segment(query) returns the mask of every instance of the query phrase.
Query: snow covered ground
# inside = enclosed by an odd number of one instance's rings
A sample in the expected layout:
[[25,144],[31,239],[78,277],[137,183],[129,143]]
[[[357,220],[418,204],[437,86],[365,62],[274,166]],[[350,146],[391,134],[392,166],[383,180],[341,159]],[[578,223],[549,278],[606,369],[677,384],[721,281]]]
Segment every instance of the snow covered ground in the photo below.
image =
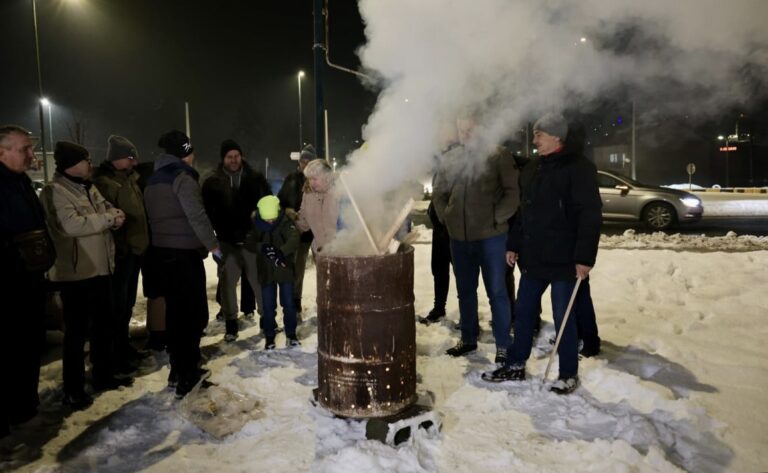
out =
[[[61,361],[46,363],[42,373],[43,414],[2,445],[13,455],[0,463],[0,469],[38,472],[127,471],[410,472],[547,471],[648,472],[652,471],[735,472],[768,472],[768,413],[765,402],[768,385],[767,265],[768,249],[764,240],[748,248],[733,245],[740,237],[720,238],[637,235],[630,231],[623,236],[604,238],[591,284],[604,348],[602,355],[581,361],[582,386],[570,396],[557,396],[542,388],[541,378],[547,361],[543,356],[529,361],[530,380],[517,384],[490,385],[479,379],[481,372],[492,368],[493,341],[488,323],[490,315],[486,297],[481,297],[481,350],[467,358],[453,359],[443,354],[457,339],[451,323],[459,318],[453,282],[449,298],[448,321],[430,326],[417,325],[419,392],[432,396],[443,425],[436,438],[420,434],[397,449],[366,438],[362,422],[334,418],[309,402],[316,383],[315,267],[308,270],[304,301],[306,310],[301,349],[264,352],[258,324],[248,324],[235,344],[224,344],[222,324],[212,320],[203,343],[216,387],[178,403],[165,387],[168,370],[166,356],[146,364],[134,387],[101,395],[90,409],[68,415],[60,406]],[[424,229],[421,241],[415,245],[415,291],[417,315],[424,315],[432,305],[432,285],[429,264],[429,231]],[[208,260],[210,301],[215,289],[215,268]],[[538,342],[542,348],[552,333],[552,325],[547,323]],[[544,320],[552,321],[548,304],[544,304]],[[212,301],[211,315],[218,309]]]

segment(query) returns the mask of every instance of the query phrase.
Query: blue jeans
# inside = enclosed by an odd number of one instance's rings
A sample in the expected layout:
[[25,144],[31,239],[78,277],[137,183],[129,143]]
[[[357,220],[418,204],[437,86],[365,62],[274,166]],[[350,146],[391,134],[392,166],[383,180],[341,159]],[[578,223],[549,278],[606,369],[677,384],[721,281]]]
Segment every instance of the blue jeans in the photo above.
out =
[[280,304],[283,309],[283,319],[286,336],[290,338],[296,338],[296,308],[294,302],[293,282],[283,282],[279,283],[273,282],[267,283],[261,285],[262,300],[264,312],[263,319],[263,329],[265,336],[274,337],[277,325],[275,320],[276,316],[277,294],[279,286],[279,292]]
[[[524,273],[521,277],[517,297],[514,342],[508,351],[508,365],[519,364],[525,364],[530,355],[533,342],[533,332],[538,313],[541,298],[547,287],[551,285],[551,301],[556,330],[559,331],[571,295],[575,285],[576,280],[566,281],[539,279],[533,278]],[[569,377],[578,374],[578,342],[576,314],[572,313],[569,318],[564,330],[558,351],[559,359],[560,377]]]
[[511,341],[510,336],[511,320],[510,303],[506,287],[505,275],[506,271],[506,234],[477,241],[459,241],[451,238],[450,244],[459,302],[462,342],[476,344],[479,333],[477,288],[481,271],[491,309],[493,332],[497,348],[507,349]]

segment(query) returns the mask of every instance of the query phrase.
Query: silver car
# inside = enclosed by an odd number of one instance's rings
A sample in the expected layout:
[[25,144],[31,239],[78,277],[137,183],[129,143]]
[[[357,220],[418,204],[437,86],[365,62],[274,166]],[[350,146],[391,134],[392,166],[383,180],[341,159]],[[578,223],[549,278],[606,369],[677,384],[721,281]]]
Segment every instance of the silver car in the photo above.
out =
[[598,171],[598,180],[599,190],[603,204],[602,213],[604,220],[619,221],[642,221],[650,228],[654,230],[665,230],[677,223],[700,221],[703,214],[703,207],[700,199],[688,192],[643,184],[626,177],[603,171]]

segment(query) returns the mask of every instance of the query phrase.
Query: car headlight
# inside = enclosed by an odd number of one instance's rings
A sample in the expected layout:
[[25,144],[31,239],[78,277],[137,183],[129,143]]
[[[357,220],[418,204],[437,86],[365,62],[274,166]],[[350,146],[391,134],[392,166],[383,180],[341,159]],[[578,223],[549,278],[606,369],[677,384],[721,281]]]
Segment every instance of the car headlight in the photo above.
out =
[[697,198],[693,197],[683,197],[685,198],[680,198],[681,202],[687,207],[697,207],[701,205],[701,201]]

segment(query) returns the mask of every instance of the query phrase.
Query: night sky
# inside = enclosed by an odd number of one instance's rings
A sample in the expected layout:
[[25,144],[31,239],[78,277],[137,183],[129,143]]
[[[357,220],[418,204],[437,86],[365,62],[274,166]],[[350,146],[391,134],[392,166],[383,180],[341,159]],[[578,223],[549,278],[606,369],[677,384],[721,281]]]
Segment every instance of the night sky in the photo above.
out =
[[[114,133],[129,137],[138,147],[142,160],[148,160],[160,152],[156,145],[159,135],[172,128],[184,129],[184,101],[190,102],[191,134],[199,163],[207,167],[217,162],[220,141],[231,137],[240,143],[248,160],[263,170],[264,157],[270,157],[270,177],[278,177],[296,167],[287,156],[299,148],[297,72],[303,69],[302,91],[303,141],[314,142],[313,43],[313,0],[280,0],[196,2],[176,0],[37,0],[39,33],[44,94],[53,104],[53,130],[55,140],[73,140],[77,123],[83,127],[85,144],[97,163],[105,156],[107,136]],[[2,111],[0,122],[21,124],[38,135],[37,86],[31,0],[1,0],[0,8],[3,69],[0,96]],[[354,75],[328,70],[325,93],[331,132],[331,152],[341,158],[360,137],[360,129],[375,103],[375,93],[364,89]],[[359,64],[354,50],[364,42],[363,27],[355,1],[330,1],[331,60],[356,70]]]

